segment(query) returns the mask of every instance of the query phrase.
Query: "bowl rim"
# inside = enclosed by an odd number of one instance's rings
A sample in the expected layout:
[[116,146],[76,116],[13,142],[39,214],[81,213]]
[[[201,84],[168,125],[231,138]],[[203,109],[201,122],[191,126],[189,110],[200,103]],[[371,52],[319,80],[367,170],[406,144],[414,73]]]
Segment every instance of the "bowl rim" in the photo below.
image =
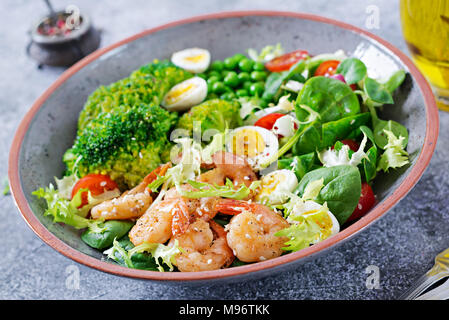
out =
[[[317,15],[295,12],[256,10],[234,11],[215,13],[196,16],[167,23],[141,32],[106,47],[97,50],[81,60],[63,73],[34,103],[21,121],[15,135],[10,149],[8,175],[12,194],[17,207],[28,225],[44,242],[63,255],[77,262],[102,271],[121,276],[160,281],[183,281],[187,282],[241,276],[248,273],[253,273],[303,260],[334,247],[358,233],[382,216],[405,196],[417,182],[422,175],[430,161],[437,142],[439,127],[439,119],[437,106],[431,89],[424,77],[407,56],[391,44],[379,37],[367,31],[349,24]],[[353,32],[376,41],[389,50],[405,64],[418,85],[423,95],[426,112],[426,130],[423,147],[414,166],[396,190],[364,217],[332,237],[303,250],[285,255],[269,260],[242,266],[211,271],[193,272],[160,272],[126,268],[119,265],[94,258],[71,247],[51,233],[38,219],[29,206],[22,188],[19,173],[19,153],[24,138],[32,120],[42,105],[55,90],[70,77],[81,69],[107,52],[140,38],[164,29],[205,20],[246,17],[244,16],[268,16],[294,18],[314,21],[333,25]]]

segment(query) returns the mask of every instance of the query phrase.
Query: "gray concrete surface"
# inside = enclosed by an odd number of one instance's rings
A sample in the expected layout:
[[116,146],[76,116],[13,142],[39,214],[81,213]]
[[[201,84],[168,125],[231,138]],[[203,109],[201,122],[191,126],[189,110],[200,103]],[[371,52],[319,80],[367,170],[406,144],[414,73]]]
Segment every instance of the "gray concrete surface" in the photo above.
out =
[[[383,218],[358,236],[331,253],[290,272],[247,283],[191,288],[123,278],[103,273],[78,264],[64,257],[43,243],[23,221],[10,196],[0,196],[0,299],[255,299],[394,299],[432,265],[434,256],[449,245],[448,224],[449,157],[448,140],[449,114],[441,112],[441,131],[436,151],[429,167],[420,181],[407,197]],[[372,10],[380,10],[379,28],[369,30],[407,52],[401,36],[397,1],[323,0],[286,1],[272,0],[260,0],[148,1],[111,0],[107,1],[55,1],[57,9],[74,3],[91,15],[96,26],[103,29],[103,47],[144,29],[178,19],[200,14],[222,11],[250,9],[268,9],[309,12],[341,20],[363,28],[373,26],[366,23]],[[34,100],[62,73],[63,69],[46,67],[41,70],[25,55],[25,47],[28,41],[27,30],[31,22],[46,11],[43,2],[26,0],[2,0],[0,4],[0,99],[0,179],[6,177],[8,150],[17,125]],[[378,266],[380,273],[380,289],[370,289],[365,285],[369,275],[365,272],[370,265]],[[78,270],[80,278],[79,289],[70,285],[74,270]]]

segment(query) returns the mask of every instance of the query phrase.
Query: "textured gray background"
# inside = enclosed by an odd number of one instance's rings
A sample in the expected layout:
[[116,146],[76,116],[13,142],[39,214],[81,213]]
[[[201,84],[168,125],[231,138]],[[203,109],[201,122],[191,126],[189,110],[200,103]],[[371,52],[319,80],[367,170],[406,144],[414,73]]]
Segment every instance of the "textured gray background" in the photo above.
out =
[[[117,277],[82,266],[61,255],[43,243],[28,227],[15,207],[11,196],[0,196],[0,299],[265,299],[394,299],[433,264],[434,256],[449,245],[448,226],[449,151],[447,147],[449,114],[440,112],[441,129],[438,145],[430,165],[417,186],[387,215],[358,236],[326,255],[302,266],[293,271],[246,283],[191,288],[182,286],[168,286],[163,284]],[[223,11],[257,9],[309,12],[341,20],[365,29],[370,26],[366,24],[372,4],[380,10],[380,28],[371,30],[407,53],[401,33],[397,0],[333,0],[298,0],[292,1],[258,0],[148,1],[111,0],[107,1],[54,1],[54,7],[61,8],[74,3],[92,16],[95,25],[103,30],[102,46],[108,45],[142,30],[175,20],[201,14]],[[3,127],[0,133],[0,177],[6,177],[8,152],[13,135],[20,120],[34,101],[64,70],[46,67],[41,70],[25,54],[28,25],[46,11],[43,2],[26,0],[2,0],[0,6],[0,20],[2,24],[0,31],[0,122]],[[366,288],[366,268],[372,264],[380,268],[380,289]],[[78,268],[80,275],[80,289],[68,289],[67,278],[73,267]]]

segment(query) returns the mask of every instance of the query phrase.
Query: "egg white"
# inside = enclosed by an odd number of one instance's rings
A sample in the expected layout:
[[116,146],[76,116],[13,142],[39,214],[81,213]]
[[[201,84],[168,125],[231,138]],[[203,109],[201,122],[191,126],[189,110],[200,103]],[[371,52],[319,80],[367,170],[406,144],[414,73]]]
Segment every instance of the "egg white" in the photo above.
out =
[[[244,126],[235,129],[231,132],[229,140],[227,138],[226,148],[228,152],[234,152],[233,144],[234,138],[240,132],[245,130],[257,132],[263,140],[264,147],[262,151],[254,150],[258,153],[254,156],[250,156],[238,155],[245,158],[254,171],[258,171],[262,169],[261,164],[265,162],[269,158],[273,155],[276,154],[279,148],[279,143],[277,137],[270,131],[264,128],[256,126]],[[242,143],[240,140],[238,143]]]
[[280,169],[272,172],[266,175],[261,178],[261,187],[259,188],[259,192],[254,199],[259,202],[272,205],[277,204],[283,204],[288,197],[288,194],[292,192],[296,188],[298,184],[298,180],[295,174],[290,170],[284,169]]
[[183,111],[202,102],[206,98],[208,90],[207,87],[207,82],[203,79],[199,77],[193,77],[182,82],[172,87],[169,91],[164,97],[162,104],[165,108],[171,111]]
[[[306,216],[315,213],[324,207],[317,202],[310,200],[304,202],[300,202],[294,207],[292,212],[286,220],[291,223],[297,223],[290,217],[302,215]],[[332,226],[330,230],[330,234],[329,237],[335,235],[340,231],[340,226],[338,221],[328,208],[326,212],[332,222]]]
[[189,48],[173,53],[171,59],[172,63],[181,68],[193,73],[201,73],[207,70],[209,66],[211,58],[210,57],[210,53],[208,50],[199,48]]

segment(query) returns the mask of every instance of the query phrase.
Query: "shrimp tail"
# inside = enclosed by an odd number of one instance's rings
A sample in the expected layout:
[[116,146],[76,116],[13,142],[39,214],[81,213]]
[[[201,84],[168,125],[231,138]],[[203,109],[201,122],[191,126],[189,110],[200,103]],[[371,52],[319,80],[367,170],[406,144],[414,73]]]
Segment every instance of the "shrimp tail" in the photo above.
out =
[[232,215],[236,215],[244,211],[251,211],[253,205],[245,201],[230,199],[222,199],[217,202],[215,206],[215,210],[223,214]]

